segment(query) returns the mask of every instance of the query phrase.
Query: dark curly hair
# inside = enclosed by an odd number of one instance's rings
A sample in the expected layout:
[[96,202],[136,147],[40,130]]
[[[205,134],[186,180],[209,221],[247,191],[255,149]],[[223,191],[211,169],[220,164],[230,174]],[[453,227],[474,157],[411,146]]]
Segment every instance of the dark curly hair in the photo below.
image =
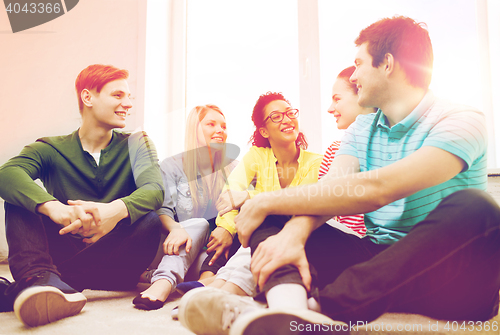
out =
[[[290,102],[280,93],[272,92],[268,92],[259,97],[253,109],[252,116],[252,120],[255,126],[255,130],[249,141],[253,146],[262,147],[271,147],[269,140],[265,138],[260,134],[259,130],[264,124],[264,110],[267,105],[273,101],[280,100],[284,101],[290,105]],[[296,146],[304,150],[307,149],[308,145],[305,135],[300,131],[296,141]]]

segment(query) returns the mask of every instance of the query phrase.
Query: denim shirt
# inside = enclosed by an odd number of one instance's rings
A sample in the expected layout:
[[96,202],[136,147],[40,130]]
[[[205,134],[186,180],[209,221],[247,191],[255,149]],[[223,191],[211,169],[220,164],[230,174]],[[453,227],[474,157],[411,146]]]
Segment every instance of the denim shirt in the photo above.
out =
[[[187,177],[183,169],[183,164],[182,160],[183,154],[164,159],[160,165],[163,180],[165,188],[165,198],[162,206],[157,212],[158,215],[167,215],[176,221],[181,222],[193,218],[193,203],[190,189]],[[205,199],[203,193],[203,189],[198,189],[198,199],[200,199],[202,217],[208,220],[217,217],[217,211],[215,205],[216,199]],[[234,160],[226,169],[232,170],[235,165]],[[197,178],[201,178],[200,173]]]

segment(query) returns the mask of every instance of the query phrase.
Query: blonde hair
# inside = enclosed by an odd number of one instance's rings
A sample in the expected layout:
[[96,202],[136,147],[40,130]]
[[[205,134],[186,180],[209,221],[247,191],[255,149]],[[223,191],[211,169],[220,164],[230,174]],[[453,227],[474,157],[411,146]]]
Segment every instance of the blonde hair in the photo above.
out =
[[[212,168],[214,176],[213,183],[207,182],[206,178],[202,178],[198,179],[198,175],[200,171],[198,164],[199,160],[198,149],[201,145],[198,140],[199,124],[210,110],[218,112],[225,118],[220,108],[214,105],[206,104],[208,105],[197,106],[192,109],[188,116],[186,124],[185,149],[185,154],[183,158],[183,168],[189,184],[193,206],[193,215],[200,217],[205,213],[199,213],[207,199],[211,199],[215,202],[219,196],[225,183],[225,173],[224,168],[226,164],[226,155],[225,148],[216,152],[212,160],[212,154],[210,153]],[[199,199],[199,190],[202,190],[203,199]]]

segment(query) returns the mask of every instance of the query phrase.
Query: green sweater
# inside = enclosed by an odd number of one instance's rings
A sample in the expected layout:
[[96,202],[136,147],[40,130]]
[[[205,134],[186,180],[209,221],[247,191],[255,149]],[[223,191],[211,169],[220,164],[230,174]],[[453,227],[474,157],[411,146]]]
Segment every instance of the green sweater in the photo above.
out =
[[[89,153],[83,150],[77,130],[70,135],[40,138],[36,142],[25,147],[18,156],[11,159],[0,168],[0,195],[6,202],[23,207],[35,213],[37,205],[56,199],[65,204],[70,200],[80,200],[107,203],[117,199],[122,199],[128,210],[131,224],[144,215],[161,207],[164,195],[164,189],[155,148],[152,142],[144,132],[130,134],[114,131],[111,142],[101,153],[99,166]],[[38,178],[43,182],[46,192],[33,181]]]

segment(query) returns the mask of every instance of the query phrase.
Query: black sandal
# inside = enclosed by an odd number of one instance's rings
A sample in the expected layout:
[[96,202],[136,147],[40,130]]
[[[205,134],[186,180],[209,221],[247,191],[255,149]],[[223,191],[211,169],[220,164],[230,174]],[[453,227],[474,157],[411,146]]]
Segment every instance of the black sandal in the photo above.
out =
[[13,311],[13,300],[11,297],[6,294],[7,290],[8,287],[12,285],[12,284],[7,278],[1,277],[0,278],[0,312],[6,312]]
[[146,310],[154,310],[162,308],[165,303],[164,301],[156,300],[153,301],[146,297],[144,297],[140,294],[139,294],[134,298],[133,303],[136,308]]

